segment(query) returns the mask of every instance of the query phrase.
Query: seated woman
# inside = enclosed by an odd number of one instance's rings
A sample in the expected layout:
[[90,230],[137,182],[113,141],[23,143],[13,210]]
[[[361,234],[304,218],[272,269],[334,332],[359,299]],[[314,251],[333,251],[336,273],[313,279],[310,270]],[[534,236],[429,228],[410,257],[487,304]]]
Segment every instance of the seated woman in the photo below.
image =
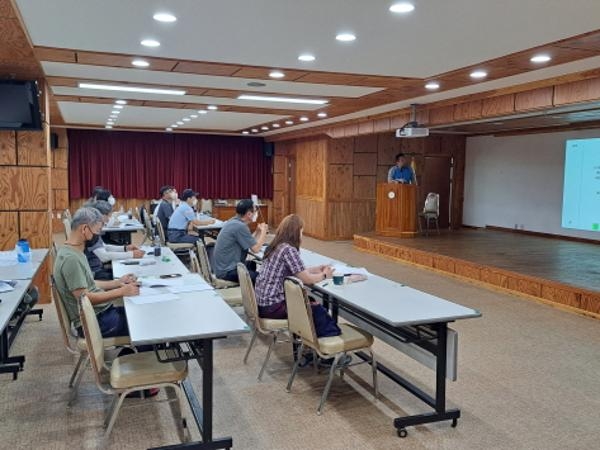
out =
[[[325,265],[306,268],[300,257],[299,251],[302,238],[303,222],[299,215],[292,214],[285,217],[277,229],[275,236],[265,252],[262,268],[256,282],[255,289],[260,318],[287,319],[287,313],[284,290],[284,281],[287,276],[294,276],[298,278],[304,283],[309,285],[332,277],[332,267]],[[318,307],[322,309],[322,305],[314,304],[312,308]]]

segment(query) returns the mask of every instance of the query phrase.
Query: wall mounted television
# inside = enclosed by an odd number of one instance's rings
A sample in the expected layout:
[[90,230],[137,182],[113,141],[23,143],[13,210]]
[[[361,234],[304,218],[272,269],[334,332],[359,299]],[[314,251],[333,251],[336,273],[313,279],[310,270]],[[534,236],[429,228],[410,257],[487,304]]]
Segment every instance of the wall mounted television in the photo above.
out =
[[39,94],[36,81],[4,80],[0,80],[0,130],[42,130],[42,119],[39,104]]

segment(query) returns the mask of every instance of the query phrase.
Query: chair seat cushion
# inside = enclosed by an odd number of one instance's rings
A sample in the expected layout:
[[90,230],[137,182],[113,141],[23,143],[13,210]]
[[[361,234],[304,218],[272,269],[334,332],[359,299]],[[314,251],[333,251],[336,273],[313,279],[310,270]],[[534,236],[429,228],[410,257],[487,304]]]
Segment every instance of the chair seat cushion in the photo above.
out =
[[234,282],[213,277],[213,286],[217,289],[229,288],[234,287],[238,287],[239,283]]
[[288,328],[288,321],[285,319],[275,319],[263,318],[259,318],[260,326],[263,330],[267,330],[271,331],[275,330],[286,329]]
[[219,294],[225,301],[228,305],[233,306],[240,306],[243,304],[242,299],[241,288],[237,287],[231,287],[233,288],[221,289],[216,289],[215,292]]
[[172,243],[170,242],[166,244],[170,249],[192,249],[194,246],[194,244],[190,243]]
[[362,348],[370,347],[373,343],[373,336],[365,331],[348,324],[338,324],[342,332],[342,335],[337,336],[318,338],[319,350],[324,354],[334,354],[339,352],[356,350]]
[[187,365],[184,361],[180,361],[172,363],[163,363],[159,362],[154,352],[143,352],[118,357],[113,362],[110,371],[110,384],[117,389],[124,389],[137,386],[141,386],[154,385],[162,383],[175,382],[183,380],[187,375]]
[[[124,346],[131,346],[130,336],[117,336],[119,337],[104,338],[103,343],[105,348]],[[87,351],[86,343],[84,338],[77,338],[77,346],[80,351]]]

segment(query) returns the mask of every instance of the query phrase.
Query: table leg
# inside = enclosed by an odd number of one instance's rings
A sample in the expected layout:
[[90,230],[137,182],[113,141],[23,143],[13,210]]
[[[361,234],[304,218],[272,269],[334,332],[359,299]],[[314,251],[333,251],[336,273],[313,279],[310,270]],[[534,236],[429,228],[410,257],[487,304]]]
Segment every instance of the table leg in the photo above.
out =
[[13,380],[16,380],[18,376],[18,372],[23,370],[25,360],[25,356],[19,356],[9,357],[9,343],[8,331],[6,327],[0,334],[0,373],[13,373]]

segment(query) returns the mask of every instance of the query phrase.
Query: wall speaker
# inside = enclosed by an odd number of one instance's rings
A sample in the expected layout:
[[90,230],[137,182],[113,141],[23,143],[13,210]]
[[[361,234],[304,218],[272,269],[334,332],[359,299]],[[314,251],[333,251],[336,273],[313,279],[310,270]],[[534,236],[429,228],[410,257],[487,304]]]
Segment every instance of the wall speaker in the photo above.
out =
[[269,157],[269,158],[274,156],[274,143],[272,142],[264,142],[263,145],[263,153],[265,157]]
[[50,146],[52,150],[54,150],[58,148],[59,144],[58,134],[54,133],[50,133]]

